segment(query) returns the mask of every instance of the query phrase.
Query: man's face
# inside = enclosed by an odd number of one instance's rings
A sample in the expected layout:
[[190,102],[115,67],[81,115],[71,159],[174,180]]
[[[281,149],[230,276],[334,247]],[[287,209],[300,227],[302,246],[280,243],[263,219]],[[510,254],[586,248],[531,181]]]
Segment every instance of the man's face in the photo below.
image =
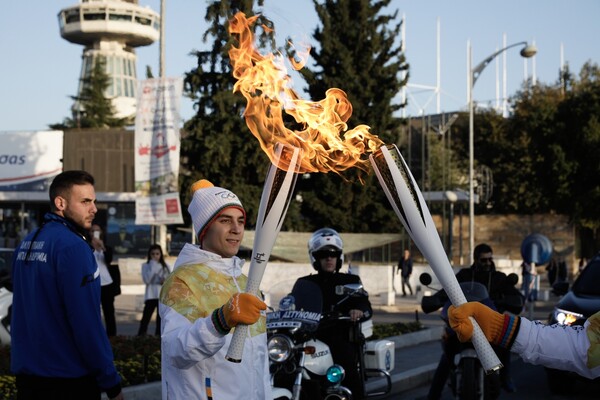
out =
[[201,245],[203,249],[219,255],[226,258],[232,257],[238,253],[244,233],[245,225],[245,217],[241,210],[237,208],[230,207],[223,210],[216,219],[212,222],[203,238]]
[[72,221],[84,231],[89,231],[91,227],[97,211],[95,203],[96,199],[94,186],[87,184],[83,185],[73,185],[70,191],[63,196],[57,196],[55,200],[55,204],[57,208],[57,214]]
[[336,271],[337,264],[338,260],[341,255],[340,251],[333,249],[326,249],[324,250],[320,250],[314,253],[313,255],[318,261],[322,271],[332,273]]
[[477,267],[482,270],[484,271],[488,271],[492,268],[493,264],[493,254],[492,252],[489,252],[485,253],[481,253],[476,261],[477,263]]

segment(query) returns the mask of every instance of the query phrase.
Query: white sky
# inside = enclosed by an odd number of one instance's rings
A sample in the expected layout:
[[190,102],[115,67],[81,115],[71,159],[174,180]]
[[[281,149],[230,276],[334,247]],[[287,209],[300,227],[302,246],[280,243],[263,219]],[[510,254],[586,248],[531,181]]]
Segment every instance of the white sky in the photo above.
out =
[[[538,82],[551,83],[557,81],[561,58],[561,44],[564,50],[564,59],[574,73],[578,73],[582,65],[589,60],[600,64],[600,0],[508,0],[495,2],[476,0],[392,0],[391,6],[406,16],[406,54],[411,76],[409,83],[428,86],[436,86],[436,25],[439,17],[441,29],[441,112],[466,108],[467,40],[471,40],[474,66],[503,46],[503,34],[507,35],[507,44],[523,41],[535,42],[539,52],[534,61],[529,60],[527,74],[532,75],[534,63]],[[62,8],[76,4],[77,0],[22,0],[4,2],[0,16],[0,88],[0,131],[46,129],[48,124],[59,122],[70,115],[71,96],[76,94],[83,47],[69,43],[60,37],[57,15]],[[196,0],[166,0],[166,72],[168,76],[180,76],[194,67],[196,60],[188,53],[203,47],[202,36],[207,26],[204,18],[207,2]],[[311,39],[311,33],[318,22],[310,0],[267,0],[263,12],[274,21],[279,45],[288,34],[297,39]],[[495,102],[498,73],[502,78],[502,57],[498,57],[482,74],[475,87],[474,98],[478,103]],[[518,54],[519,48],[507,50],[507,83],[509,96],[519,89],[525,73],[524,63]],[[422,108],[427,113],[436,112],[436,101],[431,90],[420,92],[412,88],[408,115],[417,115]],[[146,64],[158,75],[159,43],[138,49],[138,77],[144,77]],[[182,118],[189,119],[193,114],[191,102],[182,99]],[[160,11],[160,0],[140,0],[140,5],[147,5],[156,11]]]

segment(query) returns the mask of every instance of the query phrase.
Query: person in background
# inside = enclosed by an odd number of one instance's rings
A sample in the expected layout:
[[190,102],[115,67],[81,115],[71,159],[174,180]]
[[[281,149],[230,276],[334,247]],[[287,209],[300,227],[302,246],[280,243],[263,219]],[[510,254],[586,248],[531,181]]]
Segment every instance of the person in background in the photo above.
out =
[[571,371],[590,379],[600,378],[600,311],[593,315],[587,320],[583,326],[547,325],[539,321],[531,321],[523,317],[499,313],[480,303],[468,302],[456,308],[451,306],[449,310],[450,325],[456,332],[460,340],[464,342],[471,340],[473,332],[473,325],[468,317],[473,317],[477,322],[487,338],[492,344],[503,347],[520,356],[525,362],[550,368]]
[[[185,244],[176,261],[173,271],[164,283],[160,293],[159,310],[161,318],[162,398],[171,400],[242,399],[271,399],[271,390],[267,348],[265,304],[259,297],[259,293],[244,293],[248,278],[241,271],[243,260],[237,256],[245,231],[246,213],[238,197],[229,190],[215,186],[207,180],[201,180],[192,185],[192,197],[188,208],[199,245]],[[241,363],[234,363],[226,359],[232,336],[230,331],[239,324],[251,325],[246,338]]]
[[148,248],[147,262],[142,265],[142,279],[146,285],[145,292],[143,313],[138,332],[138,336],[146,335],[150,321],[155,310],[157,311],[155,331],[155,335],[159,336],[161,331],[161,323],[160,316],[158,312],[158,305],[160,292],[162,285],[172,270],[169,265],[165,262],[161,246],[157,244],[153,244]]
[[402,297],[406,297],[406,287],[408,287],[411,296],[413,295],[413,291],[409,281],[412,274],[413,267],[413,263],[410,251],[406,248],[403,253],[403,256],[398,265],[398,269],[401,273],[402,285],[402,290],[403,294]]
[[356,368],[358,357],[355,343],[350,340],[349,335],[351,324],[368,320],[372,317],[372,309],[368,296],[351,297],[335,310],[334,307],[345,297],[336,293],[336,286],[357,283],[362,283],[359,276],[339,272],[343,262],[343,241],[337,232],[330,228],[323,228],[314,232],[308,242],[309,256],[312,266],[318,273],[300,277],[298,281],[304,280],[316,283],[320,288],[323,302],[322,309],[324,314],[333,310],[350,317],[350,321],[337,321],[333,323],[320,324],[316,336],[330,347],[334,361],[344,368],[346,375],[342,383],[351,390],[353,399],[361,399],[364,395],[364,390],[361,379]]
[[537,274],[536,268],[531,264],[525,261],[523,261],[521,265],[522,275],[522,285],[521,289],[524,295],[527,302],[533,302],[537,300],[537,291],[535,288],[535,281]]
[[105,245],[103,231],[99,225],[93,223],[90,233],[90,243],[94,251],[94,256],[99,268],[101,284],[101,303],[107,335],[110,337],[116,336],[117,332],[117,328],[114,303],[115,297],[121,293],[120,284],[120,274],[118,266],[112,266],[113,251],[110,246]]
[[567,282],[568,280],[568,267],[566,262],[564,258],[562,257],[561,257],[558,262],[557,275],[557,281],[560,282]]
[[555,257],[552,257],[549,262],[545,269],[546,269],[548,275],[548,279],[550,287],[552,287],[556,281],[557,274],[558,270],[558,263]]
[[28,235],[18,246],[13,259],[13,302],[11,328],[11,370],[15,374],[19,400],[50,399],[70,399],[101,400],[101,392],[106,392],[109,399],[123,399],[121,388],[121,379],[114,365],[112,349],[102,323],[100,308],[101,286],[97,263],[87,238],[97,211],[94,178],[86,171],[65,171],[54,178],[49,189],[51,212],[45,214],[43,225]]
[[[483,243],[476,245],[473,251],[473,264],[468,268],[463,268],[456,273],[457,282],[478,282],[485,286],[489,294],[489,298],[499,310],[505,311],[502,299],[506,296],[521,296],[513,283],[504,272],[497,271],[493,259],[493,250],[488,244]],[[439,399],[449,374],[452,354],[452,343],[450,339],[456,341],[456,337],[449,335],[453,332],[449,329],[443,334],[442,341],[444,350],[433,378],[427,399]],[[496,353],[505,367],[501,369],[500,378],[502,388],[509,393],[516,392],[516,387],[512,381],[510,371],[510,353],[502,348],[496,348]],[[521,304],[511,306],[510,312],[517,313],[521,312]]]

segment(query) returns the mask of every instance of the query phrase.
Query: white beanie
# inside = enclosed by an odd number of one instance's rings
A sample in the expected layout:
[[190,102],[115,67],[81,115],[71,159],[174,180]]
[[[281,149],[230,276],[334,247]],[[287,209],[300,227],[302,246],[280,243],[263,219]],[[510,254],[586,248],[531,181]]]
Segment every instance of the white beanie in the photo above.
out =
[[245,219],[246,214],[242,204],[238,197],[230,190],[215,186],[207,180],[202,179],[196,182],[192,185],[191,190],[193,194],[192,199],[188,207],[188,211],[192,218],[195,231],[200,243],[208,228],[211,223],[225,208],[234,207],[242,211]]

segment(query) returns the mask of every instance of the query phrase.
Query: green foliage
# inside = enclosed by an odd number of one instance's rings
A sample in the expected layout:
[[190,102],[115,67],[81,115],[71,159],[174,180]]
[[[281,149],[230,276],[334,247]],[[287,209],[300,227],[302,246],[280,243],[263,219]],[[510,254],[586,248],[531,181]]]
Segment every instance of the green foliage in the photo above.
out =
[[148,336],[118,336],[110,338],[114,356],[115,365],[123,380],[123,386],[133,385],[160,380],[161,374],[160,337],[147,335]]
[[497,116],[478,113],[475,123],[476,159],[492,168],[496,185],[493,206],[493,212],[526,214],[535,213],[557,213],[570,215],[575,224],[594,229],[600,227],[600,213],[596,205],[600,199],[600,167],[596,160],[600,150],[600,126],[598,116],[600,112],[600,74],[597,65],[585,64],[578,79],[569,75],[566,85],[549,85],[539,84],[532,88],[525,88],[513,98],[514,111],[506,121]]
[[[160,337],[156,336],[117,336],[110,339],[114,357],[114,363],[122,379],[122,387],[157,381],[161,381],[161,346]],[[0,400],[12,400],[16,399],[16,382],[15,378],[10,371],[10,346],[0,346]]]
[[107,128],[122,127],[133,122],[132,118],[115,118],[115,110],[111,100],[105,96],[106,91],[110,85],[110,78],[106,71],[106,60],[100,57],[95,60],[90,76],[82,79],[82,89],[79,96],[72,96],[80,110],[74,111],[74,115],[73,119],[65,118],[62,123],[49,125],[53,129],[90,128]]
[[375,324],[373,327],[373,335],[367,340],[376,340],[404,334],[411,333],[425,329],[425,327],[419,322],[414,322],[404,323],[398,322],[396,323]]
[[[210,25],[204,36],[204,41],[213,40],[213,46],[210,50],[194,52],[198,65],[186,74],[184,81],[184,91],[194,102],[196,115],[185,123],[181,146],[181,189],[182,204],[188,204],[190,199],[189,188],[198,179],[207,179],[216,185],[232,189],[241,199],[250,219],[256,216],[269,161],[247,127],[243,118],[245,101],[241,95],[232,93],[235,79],[232,75],[228,52],[234,40],[228,33],[228,20],[238,11],[242,11],[248,16],[253,14],[252,7],[253,1],[211,2],[208,6],[205,19]],[[258,29],[257,35],[260,43],[266,45],[272,40],[272,33]],[[298,208],[290,206],[286,220],[286,226],[292,220],[299,220],[293,217]],[[254,27],[272,26],[271,22],[260,16]]]
[[16,377],[9,375],[4,375],[0,374],[0,400],[15,400],[17,395],[16,384]]
[[[393,99],[406,82],[398,78],[400,72],[408,69],[402,50],[402,44],[398,42],[400,23],[396,23],[397,11],[391,15],[382,14],[382,10],[389,5],[390,1],[346,0],[330,0],[323,2],[313,2],[322,25],[314,30],[313,36],[320,46],[311,53],[316,65],[313,69],[303,68],[300,72],[307,82],[309,95],[314,100],[323,99],[328,88],[336,87],[345,91],[353,107],[353,113],[348,122],[349,129],[362,124],[370,126],[370,132],[377,134],[386,144],[396,143],[400,134],[401,121],[392,115],[404,105],[394,104]],[[345,232],[394,232],[398,230],[398,222],[374,174],[369,175],[355,168],[340,175],[316,173],[298,184],[298,191],[303,200],[301,210],[305,223],[311,230],[324,226],[330,226]]]

